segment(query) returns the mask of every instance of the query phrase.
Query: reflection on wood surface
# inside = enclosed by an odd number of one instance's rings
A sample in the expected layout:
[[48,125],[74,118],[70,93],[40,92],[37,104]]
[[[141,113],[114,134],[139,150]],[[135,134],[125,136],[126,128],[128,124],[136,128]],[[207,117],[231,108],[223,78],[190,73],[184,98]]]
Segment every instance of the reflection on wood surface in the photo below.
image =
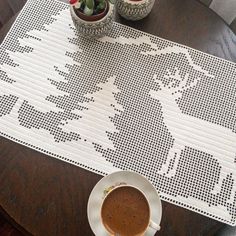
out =
[[18,13],[23,6],[25,4],[26,0],[0,0],[0,29],[2,28],[4,24],[5,24],[17,13]]

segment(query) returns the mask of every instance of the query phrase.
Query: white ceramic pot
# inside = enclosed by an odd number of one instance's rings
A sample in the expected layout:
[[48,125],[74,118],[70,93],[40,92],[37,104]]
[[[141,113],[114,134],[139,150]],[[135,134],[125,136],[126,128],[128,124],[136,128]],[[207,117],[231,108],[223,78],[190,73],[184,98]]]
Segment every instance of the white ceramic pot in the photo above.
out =
[[116,0],[116,8],[119,14],[126,19],[135,21],[138,20],[142,19],[145,17],[150,13],[155,2],[155,0],[143,0],[139,1],[123,0]]
[[109,2],[108,1],[109,6],[107,14],[102,18],[96,21],[88,21],[84,20],[77,16],[72,6],[70,7],[70,11],[73,22],[80,35],[85,37],[87,38],[94,39],[102,37],[106,35],[110,30],[112,26],[114,15],[114,5]]

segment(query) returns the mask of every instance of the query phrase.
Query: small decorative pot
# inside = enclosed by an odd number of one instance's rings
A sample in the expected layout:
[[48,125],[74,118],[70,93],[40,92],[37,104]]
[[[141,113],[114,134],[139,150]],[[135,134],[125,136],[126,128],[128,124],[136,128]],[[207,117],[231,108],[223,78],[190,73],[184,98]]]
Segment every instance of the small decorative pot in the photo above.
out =
[[90,16],[85,16],[84,14],[80,14],[79,17],[75,12],[74,8],[71,5],[70,10],[71,16],[74,24],[77,30],[81,36],[91,39],[94,39],[102,37],[106,35],[110,30],[112,26],[114,15],[114,5],[109,2],[107,2],[108,9],[105,12],[98,15]]
[[116,0],[116,8],[119,14],[123,17],[128,20],[132,20],[134,21],[142,19],[148,15],[150,13],[155,2],[155,0]]

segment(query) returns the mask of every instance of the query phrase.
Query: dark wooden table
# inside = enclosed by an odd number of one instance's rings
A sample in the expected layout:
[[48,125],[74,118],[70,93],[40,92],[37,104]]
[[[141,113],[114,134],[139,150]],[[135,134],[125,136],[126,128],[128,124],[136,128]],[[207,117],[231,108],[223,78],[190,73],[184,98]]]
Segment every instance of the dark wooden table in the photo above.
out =
[[[0,138],[0,208],[9,221],[25,234],[62,236],[69,235],[77,235],[86,236],[93,235],[90,229],[87,218],[86,210],[88,198],[93,186],[103,177],[75,166],[66,163],[47,156],[15,143],[4,138]],[[195,0],[157,0],[153,10],[147,18],[139,22],[128,22],[122,19],[117,16],[117,20],[123,23],[158,36],[183,44],[231,61],[236,61],[236,37],[226,24],[213,12]],[[178,235],[182,236],[187,235],[214,235],[216,231],[223,227],[224,224],[182,208],[165,202],[163,202],[163,216],[161,224],[162,228],[158,235],[166,235],[171,236]],[[3,39],[13,20],[4,26],[0,33],[0,38]],[[8,0],[0,0],[1,3]]]

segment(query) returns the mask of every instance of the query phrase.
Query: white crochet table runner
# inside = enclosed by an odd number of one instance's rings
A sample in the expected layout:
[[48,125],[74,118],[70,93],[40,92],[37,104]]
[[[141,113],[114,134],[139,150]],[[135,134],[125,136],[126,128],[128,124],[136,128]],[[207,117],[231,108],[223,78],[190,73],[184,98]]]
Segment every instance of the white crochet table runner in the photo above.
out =
[[119,169],[131,170],[146,176],[158,189],[162,199],[218,220],[232,225],[236,223],[236,64],[214,57],[184,46],[141,32],[115,22],[109,35],[97,41],[82,40],[77,34],[72,22],[67,4],[51,0],[29,0],[2,44],[0,48],[0,132],[2,136],[39,151],[97,173],[105,175]]

